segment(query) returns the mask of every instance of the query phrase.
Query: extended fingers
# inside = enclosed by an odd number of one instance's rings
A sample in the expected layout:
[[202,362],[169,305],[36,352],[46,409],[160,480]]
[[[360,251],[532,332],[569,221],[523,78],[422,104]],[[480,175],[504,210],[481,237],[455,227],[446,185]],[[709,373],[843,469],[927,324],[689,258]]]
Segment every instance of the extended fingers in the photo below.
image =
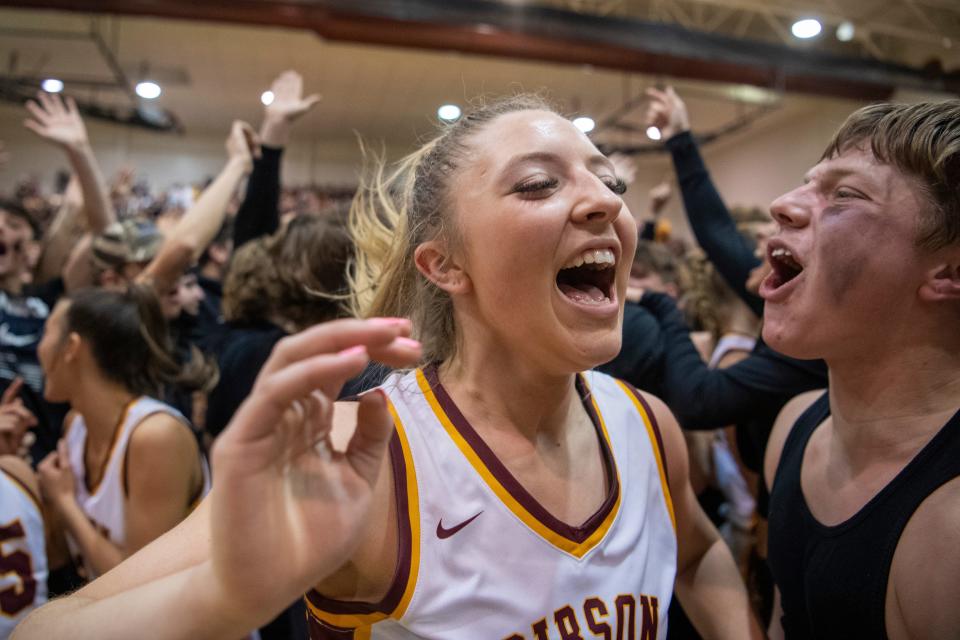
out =
[[361,347],[334,354],[324,354],[297,361],[271,373],[260,376],[251,395],[238,412],[224,436],[243,441],[255,440],[270,434],[292,404],[316,390],[325,387],[339,388],[345,381],[359,373],[369,361],[366,351]]
[[37,98],[45,111],[52,115],[58,113],[60,109],[58,109],[59,105],[54,99],[52,95],[43,91],[37,92]]
[[377,318],[368,320],[350,319],[332,321],[315,326],[280,341],[273,351],[262,371],[261,376],[278,370],[292,363],[321,354],[335,353],[358,345],[367,347],[372,353],[388,345],[398,337],[410,336],[411,326],[406,319]]
[[422,346],[420,342],[403,336],[395,337],[391,342],[384,345],[374,345],[367,348],[371,358],[393,368],[411,367],[418,364],[422,356]]
[[19,393],[24,383],[23,377],[17,376],[6,389],[0,399],[0,403],[5,404],[11,403]]
[[28,120],[27,122],[35,122],[35,124],[46,124],[50,118],[50,114],[36,102],[32,100],[28,100],[25,105],[25,107],[30,113],[35,120],[33,121]]
[[288,95],[295,91],[298,97],[302,86],[302,76],[294,70],[287,70],[282,73],[275,79],[271,88],[275,95]]
[[76,102],[73,97],[67,96],[65,100],[65,112],[76,118],[79,117],[79,112],[77,107]]

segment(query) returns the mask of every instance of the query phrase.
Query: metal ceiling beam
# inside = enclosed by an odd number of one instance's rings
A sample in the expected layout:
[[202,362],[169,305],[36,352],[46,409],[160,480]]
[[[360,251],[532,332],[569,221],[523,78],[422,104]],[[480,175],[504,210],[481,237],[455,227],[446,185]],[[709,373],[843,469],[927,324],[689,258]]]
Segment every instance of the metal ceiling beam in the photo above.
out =
[[594,66],[647,74],[756,85],[773,89],[860,99],[887,98],[897,86],[934,91],[960,93],[960,77],[956,74],[931,75],[912,68],[852,58],[686,30],[679,26],[628,19],[586,15],[552,8],[503,4],[481,0],[366,0],[164,0],[0,0],[0,6],[11,6],[211,20],[312,29],[324,37],[333,40],[444,50]]
[[[782,18],[795,19],[804,15],[811,14],[828,23],[835,25],[846,20],[852,20],[857,23],[857,16],[845,14],[835,6],[812,9],[808,7],[805,9],[757,0],[685,0],[689,3],[697,3],[730,8],[762,14],[775,15]],[[872,33],[891,36],[914,41],[935,44],[940,44],[942,35],[936,34],[923,30],[873,19],[867,19],[864,23],[858,24],[858,27],[867,29]]]

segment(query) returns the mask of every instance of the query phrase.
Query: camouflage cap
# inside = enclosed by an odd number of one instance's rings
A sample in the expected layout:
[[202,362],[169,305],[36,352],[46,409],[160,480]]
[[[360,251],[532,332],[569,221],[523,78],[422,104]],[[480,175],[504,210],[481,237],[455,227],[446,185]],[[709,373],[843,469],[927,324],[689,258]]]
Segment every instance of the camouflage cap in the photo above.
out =
[[148,262],[155,257],[164,238],[152,222],[137,220],[126,220],[110,224],[93,242],[93,260],[100,269],[120,268],[127,264]]

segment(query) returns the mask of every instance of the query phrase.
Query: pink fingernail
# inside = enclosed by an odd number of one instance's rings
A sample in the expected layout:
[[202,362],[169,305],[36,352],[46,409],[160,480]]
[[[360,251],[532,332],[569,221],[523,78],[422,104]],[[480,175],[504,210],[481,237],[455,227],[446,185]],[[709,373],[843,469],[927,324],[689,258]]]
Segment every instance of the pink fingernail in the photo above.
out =
[[345,356],[352,356],[366,353],[366,347],[362,345],[359,345],[342,350],[338,355]]
[[422,345],[419,341],[409,338],[403,336],[395,338],[395,342],[402,346],[415,349],[419,349]]
[[407,324],[409,323],[409,320],[405,318],[393,317],[387,317],[385,318],[382,317],[378,318],[373,318],[369,321],[377,325],[384,326],[395,326]]

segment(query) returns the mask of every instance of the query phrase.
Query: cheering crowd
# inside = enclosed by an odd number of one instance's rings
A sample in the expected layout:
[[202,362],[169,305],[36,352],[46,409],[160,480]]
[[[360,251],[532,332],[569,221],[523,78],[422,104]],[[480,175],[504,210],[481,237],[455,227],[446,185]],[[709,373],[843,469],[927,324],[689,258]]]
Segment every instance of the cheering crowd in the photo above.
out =
[[[677,179],[650,193],[650,212],[629,212],[621,197],[637,169],[626,157],[606,158],[553,107],[534,95],[494,100],[466,115],[394,166],[370,159],[352,201],[282,185],[283,153],[298,120],[315,105],[295,71],[277,77],[259,131],[239,120],[231,125],[223,169],[205,187],[156,193],[130,170],[105,180],[74,101],[42,92],[26,105],[25,126],[62,153],[71,170],[52,192],[28,182],[0,200],[0,563],[0,637],[41,637],[480,638],[954,638],[958,633],[960,474],[960,190],[960,101],[863,107],[850,116],[806,175],[766,211],[728,209],[710,179],[682,99],[672,88],[648,90],[647,123],[661,130]],[[676,189],[697,245],[675,238],[657,216]],[[17,149],[9,149],[6,171],[15,170]]]

